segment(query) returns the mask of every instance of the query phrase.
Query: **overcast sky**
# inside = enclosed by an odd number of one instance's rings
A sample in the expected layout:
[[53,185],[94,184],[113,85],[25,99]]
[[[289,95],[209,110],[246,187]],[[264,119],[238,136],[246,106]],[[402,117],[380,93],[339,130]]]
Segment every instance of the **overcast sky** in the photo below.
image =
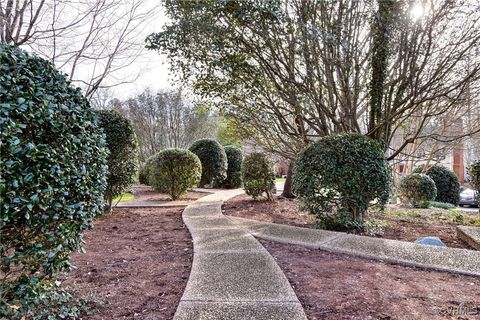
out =
[[[137,60],[130,66],[117,74],[115,78],[127,78],[133,74],[135,74],[140,70],[144,70],[136,81],[132,83],[120,85],[111,89],[116,97],[122,99],[133,95],[142,91],[146,88],[149,87],[154,90],[170,87],[171,79],[169,75],[169,65],[165,55],[162,55],[155,51],[145,50],[144,55]],[[149,0],[152,6],[158,6],[158,11],[151,21],[146,22],[147,26],[138,37],[144,39],[153,32],[161,31],[162,27],[168,20],[165,15],[163,8],[162,8],[159,0]]]

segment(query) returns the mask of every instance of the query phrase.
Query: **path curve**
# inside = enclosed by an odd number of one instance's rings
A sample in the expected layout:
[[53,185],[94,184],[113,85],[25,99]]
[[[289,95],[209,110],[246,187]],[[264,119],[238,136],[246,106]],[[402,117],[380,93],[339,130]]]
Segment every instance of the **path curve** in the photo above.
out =
[[193,238],[194,256],[190,277],[174,317],[175,320],[192,319],[198,320],[207,319],[211,320],[220,319],[240,319],[305,320],[306,316],[299,301],[287,279],[273,258],[259,242],[245,229],[236,224],[222,214],[221,206],[223,202],[233,197],[245,193],[240,189],[218,191],[211,195],[201,198],[187,207],[183,212],[183,219]]

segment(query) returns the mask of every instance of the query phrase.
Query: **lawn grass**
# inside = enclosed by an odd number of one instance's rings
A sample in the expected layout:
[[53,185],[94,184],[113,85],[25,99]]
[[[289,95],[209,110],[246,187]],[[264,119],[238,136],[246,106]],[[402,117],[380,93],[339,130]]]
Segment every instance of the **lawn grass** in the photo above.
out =
[[113,203],[119,202],[130,201],[134,200],[134,195],[131,193],[125,193],[113,199]]
[[276,177],[275,182],[285,182],[286,180],[286,178],[277,178]]

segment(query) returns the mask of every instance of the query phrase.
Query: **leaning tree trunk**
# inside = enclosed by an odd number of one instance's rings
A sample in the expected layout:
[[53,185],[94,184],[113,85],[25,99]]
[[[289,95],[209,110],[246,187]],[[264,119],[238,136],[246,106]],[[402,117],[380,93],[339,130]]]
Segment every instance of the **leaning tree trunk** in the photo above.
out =
[[286,180],[285,182],[283,191],[281,195],[286,198],[291,199],[295,198],[295,194],[293,192],[293,176],[293,161],[290,161],[288,168],[288,170]]

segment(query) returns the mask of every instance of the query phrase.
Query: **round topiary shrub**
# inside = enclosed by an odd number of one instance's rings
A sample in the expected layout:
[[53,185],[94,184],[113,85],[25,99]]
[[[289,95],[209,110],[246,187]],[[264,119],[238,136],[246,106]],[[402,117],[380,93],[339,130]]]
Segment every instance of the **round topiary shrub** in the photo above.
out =
[[[52,286],[45,280],[58,272],[70,269],[70,253],[81,248],[83,231],[91,227],[93,220],[103,212],[103,195],[106,187],[107,155],[104,136],[97,124],[96,116],[79,89],[72,86],[66,76],[57,71],[50,62],[11,46],[0,44],[0,118],[1,135],[0,190],[1,195],[0,238],[1,271],[0,294],[2,302],[1,311],[5,317],[11,319],[31,316],[28,311],[36,307],[51,310],[54,304],[38,300],[39,293]],[[9,310],[16,314],[11,316]],[[38,307],[42,302],[46,304]]]
[[417,173],[413,173],[402,178],[400,182],[398,187],[400,196],[403,200],[411,205],[416,208],[429,208],[430,202],[434,200],[437,194],[437,189],[434,181],[428,175]]
[[155,155],[149,157],[139,171],[139,182],[146,185],[151,186],[152,184],[150,180],[151,175],[150,172],[151,166],[153,162]]
[[231,146],[225,146],[225,154],[226,152],[228,162],[226,179],[222,182],[222,187],[229,188],[238,188],[242,186],[242,182],[241,169],[243,158],[242,151],[238,148]]
[[480,192],[480,160],[476,160],[468,166],[468,173],[470,177],[470,182],[473,188],[478,191]]
[[274,176],[272,163],[264,153],[253,153],[246,156],[242,164],[241,171],[243,183],[246,194],[250,195],[255,199],[256,199],[265,193],[268,200],[273,200],[273,195],[272,191],[274,188]]
[[458,179],[454,172],[443,166],[438,164],[430,166],[425,171],[423,166],[418,166],[411,172],[416,173],[423,173],[429,176],[434,182],[437,190],[437,194],[434,200],[440,202],[450,203],[454,205],[458,205],[460,198],[460,184]]
[[125,116],[114,110],[95,110],[98,117],[100,126],[106,136],[107,147],[109,152],[107,159],[108,165],[107,188],[105,192],[105,200],[107,201],[108,207],[111,211],[112,199],[119,196],[130,188],[135,183],[135,176],[138,169],[138,143],[132,123]]
[[196,140],[189,149],[193,153],[198,156],[202,164],[202,174],[199,186],[203,186],[207,185],[212,186],[219,186],[223,182],[227,175],[227,168],[228,164],[227,160],[227,156],[224,149],[217,141],[209,139]]
[[325,137],[314,143],[302,151],[294,164],[294,188],[302,209],[320,218],[326,214],[337,213],[346,214],[355,219],[361,219],[373,200],[377,206],[383,207],[388,201],[391,189],[391,170],[381,148],[378,143],[367,137],[359,134],[345,134]]
[[198,157],[190,151],[181,149],[165,149],[154,156],[149,170],[150,176],[149,180],[157,191],[161,192],[165,192],[169,194],[174,201],[182,195],[190,188],[195,187],[200,181],[202,169],[201,163]]

